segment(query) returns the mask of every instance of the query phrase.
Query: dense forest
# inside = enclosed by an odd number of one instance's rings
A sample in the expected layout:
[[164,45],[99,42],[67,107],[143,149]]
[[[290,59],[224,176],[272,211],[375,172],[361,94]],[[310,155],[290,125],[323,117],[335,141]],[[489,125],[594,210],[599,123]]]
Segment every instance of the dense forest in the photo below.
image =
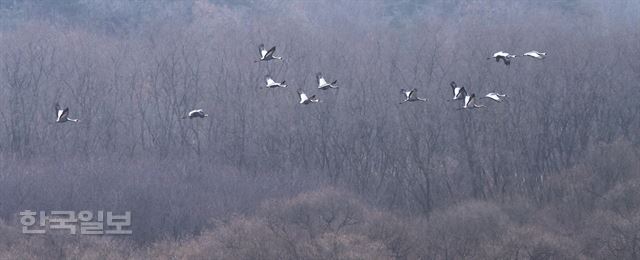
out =
[[[640,259],[640,19],[640,1],[429,0],[327,1],[221,0],[151,1],[48,0],[38,1],[0,0],[0,259],[480,259]],[[54,231],[41,235],[22,234],[19,211],[84,210],[131,211],[132,235],[110,236],[71,235]],[[462,103],[451,101],[451,80],[479,96],[496,91],[508,94],[503,103],[477,98],[483,109],[460,110]],[[486,59],[499,50],[519,54],[532,50],[547,51],[545,60],[515,57],[509,66]],[[258,45],[275,46],[282,59],[259,63]],[[56,124],[55,103],[69,108],[69,116],[81,121]],[[317,72],[338,81],[339,89],[317,89]],[[403,103],[402,89],[414,89],[428,101]],[[296,89],[318,97],[321,102],[308,105],[299,104]],[[265,74],[287,83],[288,88],[264,89]],[[209,113],[207,118],[182,119],[188,111],[199,108]]]

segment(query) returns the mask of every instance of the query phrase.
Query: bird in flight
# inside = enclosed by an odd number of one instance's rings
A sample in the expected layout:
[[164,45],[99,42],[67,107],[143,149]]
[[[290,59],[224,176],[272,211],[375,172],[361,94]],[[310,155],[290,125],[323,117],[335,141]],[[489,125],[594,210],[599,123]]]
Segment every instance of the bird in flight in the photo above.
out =
[[506,66],[510,65],[511,61],[511,59],[516,57],[516,55],[513,55],[506,52],[500,51],[495,53],[494,53],[492,57],[486,58],[489,59],[495,59],[496,62],[498,62],[501,60],[503,61]]
[[266,88],[276,88],[280,87],[285,88],[288,86],[284,83],[287,81],[283,81],[279,83],[274,81],[270,76],[271,75],[267,75],[265,76],[266,84]]
[[453,80],[450,84],[451,87],[453,92],[453,96],[452,100],[463,100],[466,95],[467,95],[466,91],[464,87],[458,87],[456,83]]
[[202,109],[195,109],[197,110],[193,110],[189,112],[188,112],[187,116],[183,117],[183,119],[187,119],[202,118],[208,117],[208,113],[207,115]]
[[56,122],[58,123],[62,123],[70,121],[73,122],[79,122],[79,120],[78,119],[74,119],[68,118],[69,110],[69,108],[61,109],[58,103],[55,104],[56,116]]
[[534,50],[523,54],[523,56],[527,56],[533,58],[538,59],[540,60],[545,58],[546,56],[546,52],[539,52]]
[[424,98],[417,97],[417,89],[416,88],[409,90],[401,89],[401,93],[403,94],[405,98],[404,100],[399,103],[401,104],[406,102],[423,101],[428,101],[426,100],[428,99]]
[[299,103],[302,104],[307,105],[313,103],[317,103],[319,102],[318,98],[314,95],[313,95],[309,97],[303,92],[301,90],[297,90],[300,100]]
[[475,93],[473,93],[473,94],[465,96],[464,104],[462,108],[463,109],[471,109],[484,107],[484,105],[479,105],[475,103]]
[[316,77],[318,85],[318,89],[325,90],[331,88],[337,88],[339,87],[334,84],[337,84],[337,80],[332,81],[334,82],[329,83],[326,81],[322,74],[320,72],[316,74]]
[[505,94],[501,94],[496,92],[492,92],[485,95],[484,98],[488,98],[492,100],[497,102],[501,102],[507,95]]
[[264,44],[260,44],[259,47],[259,49],[260,59],[253,62],[266,61],[267,61],[275,59],[282,60],[282,57],[274,56],[275,50],[276,52],[276,48],[275,46],[268,50],[267,51],[264,47]]

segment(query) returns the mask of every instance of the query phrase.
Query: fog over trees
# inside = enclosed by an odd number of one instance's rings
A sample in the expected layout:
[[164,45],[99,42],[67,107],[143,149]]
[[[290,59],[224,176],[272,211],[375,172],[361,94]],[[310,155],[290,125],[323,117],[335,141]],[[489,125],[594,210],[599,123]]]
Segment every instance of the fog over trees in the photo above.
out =
[[[215,0],[155,1],[45,0],[39,1],[0,0],[0,259],[80,259],[640,259],[640,1],[426,0],[335,1]],[[84,236],[52,231],[44,235],[22,235],[18,212],[26,210],[79,210],[132,211],[132,236]],[[458,110],[463,104],[451,101],[451,80],[479,96],[498,90],[509,95],[502,104],[478,98],[484,109]],[[545,60],[515,57],[509,67],[486,58],[501,50],[520,55],[530,50],[547,51]],[[275,47],[284,60],[255,63],[260,43]],[[416,88],[428,101],[398,104],[404,98],[399,89]],[[70,116],[81,122],[56,123],[54,104],[70,108]],[[338,81],[339,89],[317,90],[316,72]],[[298,104],[297,88],[321,99],[320,104]],[[267,73],[279,82],[285,80],[288,88],[264,89]],[[210,114],[205,119],[180,119],[196,107]]]

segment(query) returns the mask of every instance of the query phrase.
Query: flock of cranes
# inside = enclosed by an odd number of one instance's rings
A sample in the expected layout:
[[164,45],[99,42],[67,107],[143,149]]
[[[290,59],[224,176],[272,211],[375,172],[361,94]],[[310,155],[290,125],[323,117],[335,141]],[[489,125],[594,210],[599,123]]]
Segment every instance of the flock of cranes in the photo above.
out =
[[[476,97],[475,93],[468,94],[464,87],[459,87],[453,80],[450,84],[453,93],[453,97],[450,101],[463,101],[463,105],[458,109],[472,109],[486,107],[476,103]],[[283,58],[275,55],[276,48],[275,46],[266,51],[263,44],[258,45],[260,57],[256,62],[275,60],[283,60]],[[400,102],[400,104],[408,102],[427,102],[426,98],[417,96],[418,89],[415,88],[411,89],[400,89],[405,99]],[[78,119],[69,118],[69,108],[62,109],[57,102],[55,105],[57,123],[72,122],[79,122]],[[321,90],[336,89],[338,88],[336,79],[330,83],[326,80],[322,73],[316,73],[317,88]],[[518,56],[502,51],[495,53],[487,59],[493,59],[497,62],[503,61],[504,65],[510,66],[511,60]],[[321,102],[315,95],[308,95],[298,88],[297,92],[299,97],[299,104],[307,105]],[[278,88],[287,88],[286,81],[276,82],[268,73],[265,77],[266,84],[265,88],[269,89]],[[182,119],[205,118],[209,116],[201,109],[195,109],[189,112]],[[496,92],[492,92],[485,95],[483,98],[487,98],[497,102],[502,102],[508,95]],[[525,56],[540,60],[546,57],[546,52],[530,51],[523,54]]]
[[[475,93],[468,94],[464,87],[458,87],[454,80],[450,84],[453,93],[453,97],[450,101],[454,101],[459,100],[463,101],[463,106],[459,109],[472,109],[485,107],[484,105],[476,104],[475,100],[476,96]],[[404,99],[400,103],[420,101],[426,102],[427,98],[422,98],[417,96],[418,89],[414,88],[409,90],[401,89],[401,93],[404,95]],[[510,65],[512,59],[518,55],[513,55],[502,51],[500,51],[493,54],[493,56],[486,59],[495,59],[497,63],[502,60],[506,66]],[[487,98],[497,102],[502,102],[508,95],[495,92],[492,92],[485,95],[483,98]],[[522,55],[541,60],[545,58],[546,54],[545,52],[531,51]]]
[[[475,93],[468,95],[464,87],[458,87],[456,83],[453,80],[450,84],[453,91],[453,100],[464,100],[463,105],[461,109],[472,109],[486,107],[476,103],[476,97]],[[511,60],[517,57],[517,55],[512,54],[502,51],[498,51],[488,58],[486,59],[495,59],[496,62],[500,62],[502,60],[505,65],[508,66],[511,64]],[[491,92],[482,97],[490,99],[496,102],[502,102],[508,95],[496,92]],[[534,50],[523,54],[525,56],[540,60],[544,59],[546,56],[546,52],[539,52]]]
[[[486,58],[489,59],[495,59],[496,62],[500,62],[500,60],[502,60],[506,66],[510,65],[512,59],[518,56],[506,52],[500,51],[495,53],[494,53],[492,57]],[[540,60],[545,58],[546,57],[546,53],[544,52],[532,51],[525,53],[522,55],[525,56]]]

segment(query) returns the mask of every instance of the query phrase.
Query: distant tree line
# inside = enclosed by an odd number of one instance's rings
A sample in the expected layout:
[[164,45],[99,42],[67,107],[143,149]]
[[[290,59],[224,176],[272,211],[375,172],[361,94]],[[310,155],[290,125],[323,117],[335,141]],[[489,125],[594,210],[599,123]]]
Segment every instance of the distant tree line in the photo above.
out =
[[[144,243],[204,234],[185,243],[199,243],[210,238],[221,258],[341,258],[343,251],[328,247],[338,241],[358,258],[381,254],[397,258],[528,258],[541,254],[539,259],[595,256],[632,259],[638,254],[640,233],[635,186],[639,180],[640,125],[637,83],[640,79],[639,6],[635,1],[601,2],[560,1],[542,4],[532,1],[498,1],[491,4],[469,1],[398,2],[376,1],[248,1],[238,6],[209,1],[143,2],[2,1],[0,42],[0,218],[12,224],[20,209],[99,209],[133,212],[134,240]],[[450,80],[478,95],[498,90],[510,95],[504,104],[481,100],[488,108],[474,111],[458,111],[459,103],[446,101],[451,98]],[[534,49],[549,52],[542,62],[517,56],[509,67],[486,59],[495,51],[503,50],[520,54]],[[345,226],[334,223],[302,223],[304,215],[326,206],[337,211]],[[276,47],[284,62],[254,63],[260,43]],[[77,124],[55,124],[54,103],[70,108],[70,113],[82,121]],[[317,71],[340,81],[340,90],[321,91],[314,88]],[[416,87],[428,102],[398,105],[402,98],[400,89]],[[319,96],[323,103],[306,106],[297,105],[296,88]],[[289,88],[273,90],[261,88],[266,73],[288,82]],[[202,107],[210,116],[201,120],[181,120],[186,111]],[[243,244],[256,233],[279,238],[272,244]],[[65,16],[39,14],[48,5]],[[288,208],[300,200],[311,205],[298,211]],[[424,231],[409,238],[398,235],[406,230]],[[1,244],[0,251],[18,248]]]

